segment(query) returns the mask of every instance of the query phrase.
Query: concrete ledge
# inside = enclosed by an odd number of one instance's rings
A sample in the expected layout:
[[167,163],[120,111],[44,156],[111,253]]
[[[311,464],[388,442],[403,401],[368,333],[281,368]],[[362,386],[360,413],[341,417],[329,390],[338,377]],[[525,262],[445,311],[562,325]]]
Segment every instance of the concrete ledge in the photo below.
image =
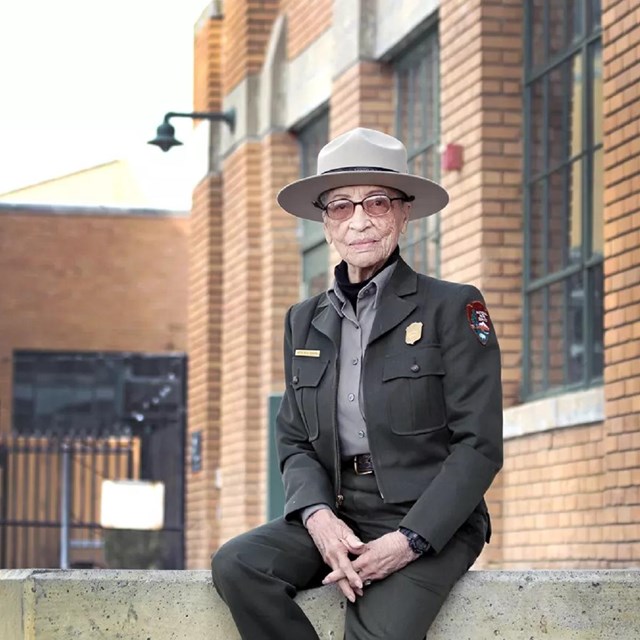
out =
[[[228,611],[213,589],[208,571],[168,571],[0,570],[0,640],[70,640],[78,638],[149,640],[235,640],[239,638]],[[609,571],[538,571],[532,572],[472,571],[456,586],[430,632],[428,640],[624,640],[640,637],[640,570],[613,570]],[[301,593],[298,600],[314,624],[322,640],[341,640],[345,603],[335,588],[322,588]]]

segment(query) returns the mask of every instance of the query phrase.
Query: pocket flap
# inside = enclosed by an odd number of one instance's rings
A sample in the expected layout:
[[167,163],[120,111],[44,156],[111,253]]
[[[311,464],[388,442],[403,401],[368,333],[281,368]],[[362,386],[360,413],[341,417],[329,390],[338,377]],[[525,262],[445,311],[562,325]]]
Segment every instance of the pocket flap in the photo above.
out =
[[293,373],[291,384],[296,389],[304,387],[317,387],[327,367],[329,361],[306,357],[294,356],[292,369]]
[[383,381],[386,381],[397,378],[417,378],[428,375],[445,375],[440,348],[433,346],[404,352],[399,354],[395,354],[386,356],[383,369]]

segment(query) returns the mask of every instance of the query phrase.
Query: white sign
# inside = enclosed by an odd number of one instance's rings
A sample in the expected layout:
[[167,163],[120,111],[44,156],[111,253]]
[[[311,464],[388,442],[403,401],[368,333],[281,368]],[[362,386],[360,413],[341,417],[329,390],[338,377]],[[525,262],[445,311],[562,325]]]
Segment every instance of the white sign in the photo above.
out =
[[165,490],[164,483],[135,480],[103,480],[102,485],[101,514],[100,519],[101,526],[106,528],[156,530],[162,528],[164,524],[164,496]]

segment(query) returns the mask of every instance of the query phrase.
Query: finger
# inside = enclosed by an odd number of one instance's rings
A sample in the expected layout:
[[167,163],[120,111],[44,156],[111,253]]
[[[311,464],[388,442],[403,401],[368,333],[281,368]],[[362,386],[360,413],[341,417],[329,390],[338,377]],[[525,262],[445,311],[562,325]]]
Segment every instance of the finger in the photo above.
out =
[[356,599],[356,594],[346,579],[343,579],[338,582],[338,586],[343,594],[350,602],[354,603]]
[[362,581],[360,577],[353,567],[351,562],[346,558],[340,562],[339,567],[343,572],[345,576],[352,588],[362,588]]
[[358,554],[363,552],[366,546],[355,534],[348,534],[343,540],[344,544],[351,553]]
[[340,569],[336,569],[328,574],[322,581],[322,584],[329,584],[334,583],[346,578],[345,573]]

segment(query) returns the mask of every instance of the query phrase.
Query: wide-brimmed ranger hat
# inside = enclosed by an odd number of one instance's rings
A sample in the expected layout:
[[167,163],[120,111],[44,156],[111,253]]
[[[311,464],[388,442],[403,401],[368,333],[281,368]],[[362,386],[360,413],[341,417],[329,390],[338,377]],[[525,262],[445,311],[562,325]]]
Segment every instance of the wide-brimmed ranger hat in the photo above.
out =
[[410,219],[422,218],[438,212],[447,205],[449,198],[447,191],[435,182],[420,176],[408,173],[406,148],[400,140],[378,131],[365,128],[355,128],[336,138],[323,147],[318,155],[316,175],[298,180],[284,187],[277,196],[277,201],[283,209],[297,217],[315,221],[322,221],[322,210],[313,204],[324,191],[343,186],[372,185],[392,188],[414,198]]

